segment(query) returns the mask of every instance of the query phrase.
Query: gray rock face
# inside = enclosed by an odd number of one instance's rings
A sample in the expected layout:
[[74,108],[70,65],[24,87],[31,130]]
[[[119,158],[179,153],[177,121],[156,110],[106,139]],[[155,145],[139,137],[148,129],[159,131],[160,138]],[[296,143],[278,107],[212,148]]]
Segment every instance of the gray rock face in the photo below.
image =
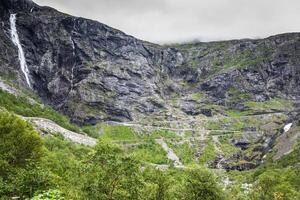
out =
[[[0,76],[15,77],[25,86],[24,78],[20,72],[17,57],[17,49],[10,40],[9,27],[9,13],[17,13],[17,28],[29,69],[34,91],[48,104],[70,116],[75,123],[82,124],[94,124],[100,121],[128,121],[137,120],[141,117],[152,115],[158,115],[170,106],[166,102],[175,96],[179,98],[197,92],[205,93],[209,101],[224,105],[230,105],[240,110],[246,109],[239,101],[231,102],[229,91],[233,89],[249,93],[252,100],[259,101],[264,101],[276,96],[285,98],[298,99],[300,94],[300,33],[280,35],[261,40],[246,40],[179,45],[172,47],[161,46],[142,41],[96,21],[74,17],[61,13],[49,7],[41,7],[28,0],[1,0],[0,5],[0,50]],[[202,114],[211,116],[211,110],[200,109],[196,101],[184,104],[182,108],[187,115],[195,115]]]

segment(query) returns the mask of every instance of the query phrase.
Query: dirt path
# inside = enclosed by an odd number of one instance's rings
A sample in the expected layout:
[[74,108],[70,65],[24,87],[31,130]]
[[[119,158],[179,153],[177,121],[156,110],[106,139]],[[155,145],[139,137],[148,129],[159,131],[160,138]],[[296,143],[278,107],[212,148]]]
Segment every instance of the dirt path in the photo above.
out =
[[38,129],[42,131],[45,131],[54,134],[58,134],[58,133],[62,134],[63,137],[75,143],[91,146],[93,146],[95,145],[97,140],[88,136],[81,134],[76,133],[66,129],[58,125],[54,122],[50,120],[42,118],[30,117],[23,117],[28,121],[29,121]]

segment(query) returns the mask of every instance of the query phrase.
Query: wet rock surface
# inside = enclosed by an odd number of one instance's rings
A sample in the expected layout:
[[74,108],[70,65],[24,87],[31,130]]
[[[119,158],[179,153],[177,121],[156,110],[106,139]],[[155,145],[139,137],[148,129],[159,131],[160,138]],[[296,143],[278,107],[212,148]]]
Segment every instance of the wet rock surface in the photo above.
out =
[[[139,40],[120,31],[98,22],[61,13],[52,8],[39,6],[29,0],[2,0],[0,4],[0,20],[2,28],[0,32],[0,76],[14,77],[26,88],[26,83],[20,70],[17,58],[18,53],[10,38],[10,30],[9,17],[11,13],[16,13],[17,19],[17,28],[27,62],[34,91],[48,104],[71,117],[73,121],[79,124],[95,124],[100,121],[136,121],[142,117],[155,116],[160,116],[162,112],[172,112],[172,105],[168,103],[174,99],[179,99],[179,109],[184,113],[191,116],[204,115],[210,118],[215,113],[209,108],[204,108],[203,105],[212,103],[240,111],[244,111],[249,108],[243,103],[247,100],[262,102],[276,97],[295,100],[299,98],[300,92],[300,33],[284,34],[258,40],[236,40],[220,42],[197,43],[167,46],[162,46]],[[189,100],[183,99],[194,93],[200,93],[204,95],[205,99]]]

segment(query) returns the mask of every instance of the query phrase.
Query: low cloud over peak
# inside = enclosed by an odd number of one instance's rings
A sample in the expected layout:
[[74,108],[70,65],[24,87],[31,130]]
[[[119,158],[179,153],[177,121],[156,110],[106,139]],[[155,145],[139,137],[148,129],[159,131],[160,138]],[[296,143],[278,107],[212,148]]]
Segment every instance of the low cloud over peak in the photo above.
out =
[[66,1],[60,0],[35,0],[38,4],[50,6],[67,13],[97,20],[108,25],[121,30],[138,38],[154,42],[163,43],[188,41],[197,39],[202,41],[264,37],[275,34],[287,32],[300,32],[300,23],[297,22],[300,18],[300,0],[290,0],[286,1],[278,0],[179,0],[81,0]]

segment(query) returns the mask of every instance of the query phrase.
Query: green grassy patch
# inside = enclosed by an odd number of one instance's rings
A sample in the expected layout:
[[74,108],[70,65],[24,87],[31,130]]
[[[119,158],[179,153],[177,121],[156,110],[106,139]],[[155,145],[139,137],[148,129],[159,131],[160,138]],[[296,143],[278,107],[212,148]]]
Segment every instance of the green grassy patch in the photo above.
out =
[[228,116],[233,117],[237,117],[246,116],[252,113],[252,112],[248,110],[246,111],[242,111],[230,109],[228,110],[226,110],[226,114],[227,112]]
[[83,126],[82,128],[82,132],[83,130],[88,135],[95,138],[99,138],[103,133],[103,130],[100,124],[98,124],[96,125]]
[[150,141],[152,142],[146,144],[142,144],[135,148],[131,149],[128,150],[128,153],[130,153],[134,155],[137,159],[143,162],[157,164],[169,164],[169,160],[167,158],[166,153],[158,143],[157,145],[154,141]]
[[273,110],[287,111],[292,109],[293,107],[292,103],[290,101],[282,99],[277,98],[267,101],[263,102],[259,102],[249,101],[245,102],[246,107],[247,106],[251,109],[257,111],[261,111],[261,112]]
[[141,134],[138,135],[138,138],[143,139],[158,139],[162,137],[168,139],[180,139],[181,137],[179,136],[174,132],[173,131],[160,129],[161,130],[156,130],[152,132]]
[[198,92],[199,93],[195,93],[191,94],[191,98],[195,100],[200,100],[203,96],[203,94]]
[[42,106],[39,104],[30,103],[25,97],[19,96],[15,96],[4,91],[3,92],[0,88],[0,107],[2,107],[9,111],[13,112],[20,115],[28,117],[40,117],[49,119],[55,122],[61,126],[67,129],[78,132],[81,131],[79,127],[71,123],[69,118],[52,109],[51,107],[47,106]]
[[119,126],[121,125],[114,126],[108,125],[104,125],[102,126],[103,132],[102,137],[105,138],[115,140],[133,140],[137,139],[137,138],[134,132],[130,127],[126,126]]
[[224,136],[219,136],[220,146],[221,151],[224,153],[225,157],[225,158],[229,158],[230,157],[234,154],[238,153],[240,150],[240,149],[236,147],[229,142],[229,138],[233,137],[231,136],[233,135],[229,136],[230,135],[226,136],[228,135]]
[[186,165],[196,164],[195,160],[194,159],[194,152],[192,148],[189,144],[186,143],[182,144],[174,144],[170,142],[168,142],[168,145],[175,153],[180,159],[183,164]]
[[212,140],[211,137],[208,141],[207,145],[204,150],[200,156],[199,161],[200,164],[206,164],[208,161],[213,160],[216,158],[216,154],[214,145]]

